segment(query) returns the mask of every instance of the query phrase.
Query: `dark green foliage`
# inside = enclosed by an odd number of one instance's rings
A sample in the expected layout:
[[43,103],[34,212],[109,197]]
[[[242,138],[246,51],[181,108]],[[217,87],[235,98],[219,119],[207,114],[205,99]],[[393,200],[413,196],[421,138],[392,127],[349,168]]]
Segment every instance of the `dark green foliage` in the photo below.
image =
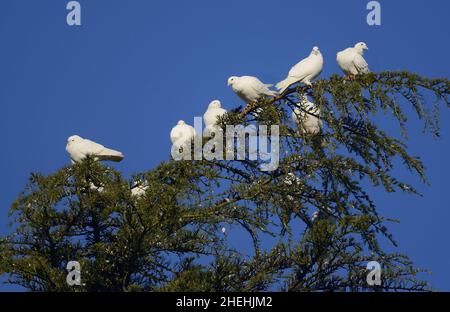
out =
[[[30,290],[63,291],[247,291],[274,290],[307,291],[426,290],[427,284],[415,278],[419,272],[405,255],[387,253],[380,248],[380,239],[386,238],[396,245],[386,226],[387,220],[379,214],[366,186],[369,181],[376,187],[381,186],[388,192],[402,191],[417,194],[413,186],[395,177],[395,168],[399,160],[410,170],[426,182],[424,167],[420,160],[407,152],[407,104],[411,104],[418,117],[424,121],[425,129],[438,136],[438,105],[442,102],[449,106],[449,81],[445,79],[430,80],[407,72],[385,72],[358,76],[352,81],[336,76],[315,82],[312,87],[304,86],[293,87],[274,99],[267,99],[229,113],[220,120],[221,125],[259,123],[280,125],[280,167],[273,172],[259,171],[259,161],[168,161],[128,182],[118,172],[91,159],[70,167],[66,167],[49,176],[32,174],[26,190],[18,197],[11,210],[14,228],[11,235],[0,239],[0,273],[8,274],[10,283],[19,284]],[[322,133],[315,135],[300,134],[288,118],[302,94],[308,94],[319,107],[324,124]],[[253,250],[242,250],[241,246],[231,246],[220,229],[226,224],[238,227],[253,243]],[[374,288],[366,284],[366,263],[374,260],[383,265],[382,285]],[[72,260],[80,261],[83,286],[69,287],[66,282],[66,263]],[[395,137],[384,132],[373,119],[381,113],[397,122],[403,136]],[[131,196],[130,187],[137,179],[146,181],[149,189],[142,198]],[[325,218],[313,223],[310,218],[316,210],[326,214],[331,211],[337,220],[336,225]],[[431,93],[436,99],[432,107],[426,103]],[[256,117],[252,113],[258,108],[262,109]]]

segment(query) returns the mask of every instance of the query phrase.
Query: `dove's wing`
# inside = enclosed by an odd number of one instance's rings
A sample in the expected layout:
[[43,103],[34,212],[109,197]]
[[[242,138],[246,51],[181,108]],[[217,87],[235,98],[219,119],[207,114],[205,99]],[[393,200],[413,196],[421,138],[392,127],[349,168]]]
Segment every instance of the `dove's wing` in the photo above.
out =
[[355,54],[359,55],[358,53],[353,50],[353,48],[348,48],[344,50],[337,53],[337,61],[339,66],[344,72],[348,74],[348,73],[357,74],[352,72],[356,67],[354,64]]
[[363,56],[357,53],[356,53],[355,57],[354,55],[353,63],[359,73],[368,73],[369,71],[368,65]]
[[135,185],[135,186],[131,188],[131,195],[134,197],[140,198],[140,197],[144,196],[149,187],[148,185]]
[[203,117],[204,117],[205,125],[207,126],[211,126],[216,124],[219,116],[223,116],[226,112],[226,110],[222,108],[217,108],[213,109],[208,109],[205,113]]
[[252,79],[249,79],[249,87],[255,91],[258,94],[274,95],[276,93],[268,88],[272,86],[271,84],[265,84],[255,77],[249,77]]
[[288,74],[288,77],[292,77],[300,80],[304,79],[307,75],[313,72],[314,68],[310,58],[309,57],[302,60],[298,63],[292,67]]
[[311,63],[309,57],[302,60],[298,63],[292,67],[288,73],[288,77],[276,84],[276,88],[278,88],[280,93],[284,92],[284,90],[288,88],[291,84],[295,83],[304,79],[309,75],[307,71],[310,69]]
[[88,139],[84,139],[79,145],[79,148],[82,153],[86,155],[92,155],[97,156],[98,160],[102,160],[121,161],[124,157],[122,153],[118,151],[104,147],[103,145],[99,144]]
[[106,149],[103,145],[99,144],[88,139],[84,139],[83,141],[78,144],[79,151],[86,155],[95,155],[100,153]]
[[175,126],[171,131],[170,136],[171,142],[174,143],[183,136],[183,132],[181,128],[180,130],[180,126]]
[[247,81],[249,86],[255,87],[255,88],[260,86],[264,86],[264,83],[261,81],[256,77],[250,76],[245,77],[248,79],[246,79]]
[[196,132],[194,128],[192,126],[188,125],[176,125],[172,130],[170,134],[170,137],[173,144],[182,144],[185,142],[189,141],[194,137],[196,136]]

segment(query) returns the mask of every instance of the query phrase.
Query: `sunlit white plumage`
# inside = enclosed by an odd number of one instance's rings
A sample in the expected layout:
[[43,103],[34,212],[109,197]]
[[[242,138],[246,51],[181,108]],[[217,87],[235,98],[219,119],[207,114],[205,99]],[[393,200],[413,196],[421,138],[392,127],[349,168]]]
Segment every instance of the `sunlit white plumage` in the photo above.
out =
[[345,74],[349,76],[353,76],[364,73],[369,73],[370,71],[367,63],[363,56],[364,50],[368,50],[367,46],[364,42],[360,42],[351,47],[337,53],[337,62],[339,66]]
[[92,182],[90,182],[89,187],[90,189],[94,191],[98,191],[99,193],[103,193],[104,191],[104,187],[102,186],[97,186]]
[[124,156],[121,152],[111,149],[107,148],[102,145],[87,139],[84,139],[77,135],[73,135],[68,138],[68,141],[66,146],[66,150],[69,154],[72,162],[80,162],[84,159],[89,155],[94,157],[98,160],[106,160],[119,162],[123,160]]
[[217,122],[218,117],[223,116],[227,111],[221,107],[221,102],[218,100],[213,100],[209,105],[207,110],[204,114],[203,116],[206,128],[211,128],[215,126]]
[[298,103],[299,107],[295,108],[292,113],[292,117],[293,121],[297,124],[301,133],[312,134],[317,134],[321,131],[323,124],[322,120],[315,116],[320,116],[321,112],[320,110],[314,103],[310,102],[306,96],[303,96],[302,100]]
[[228,80],[228,86],[231,86],[232,90],[246,103],[250,103],[258,100],[261,96],[265,95],[269,96],[273,96],[278,93],[269,89],[272,85],[261,82],[258,78],[251,76],[243,76],[239,77],[235,76],[231,76]]
[[191,126],[187,124],[182,120],[180,120],[175,127],[173,127],[170,133],[170,137],[172,144],[176,145],[176,146],[180,147],[188,143],[196,136],[196,132],[194,128]]
[[308,57],[302,60],[291,68],[288,74],[287,78],[279,82],[276,86],[280,93],[281,93],[287,88],[291,85],[297,82],[302,82],[307,85],[311,85],[311,80],[315,79],[321,72],[323,68],[323,57],[318,47],[314,47]]
[[[290,172],[284,177],[283,182],[286,186],[293,187],[299,186],[301,183],[301,181],[299,177],[294,174],[295,173]],[[291,195],[287,195],[286,197],[289,201],[293,201],[296,199]]]
[[140,198],[145,195],[145,194],[149,187],[147,183],[145,182],[136,182],[131,188],[131,194],[133,197]]

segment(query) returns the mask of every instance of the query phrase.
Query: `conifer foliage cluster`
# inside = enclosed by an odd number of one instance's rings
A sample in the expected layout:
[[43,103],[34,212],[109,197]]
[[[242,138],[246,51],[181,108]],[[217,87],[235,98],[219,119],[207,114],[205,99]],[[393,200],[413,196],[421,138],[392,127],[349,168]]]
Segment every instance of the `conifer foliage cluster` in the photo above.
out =
[[[399,191],[420,195],[410,181],[400,181],[396,175],[399,166],[403,166],[427,183],[423,162],[408,153],[408,118],[419,118],[431,136],[439,136],[439,107],[449,107],[449,79],[429,79],[407,72],[384,72],[360,75],[352,80],[336,76],[314,82],[311,86],[294,86],[275,98],[265,98],[244,108],[238,108],[220,118],[219,125],[256,123],[280,126],[280,165],[275,171],[260,171],[258,160],[229,161],[219,160],[166,161],[154,168],[128,179],[113,168],[89,158],[81,163],[65,167],[47,176],[33,172],[26,187],[13,204],[10,213],[12,225],[10,235],[0,238],[0,274],[6,274],[9,283],[20,285],[31,291],[261,291],[266,290],[299,291],[424,290],[429,286],[416,275],[423,271],[415,268],[407,256],[385,251],[380,246],[382,239],[397,245],[388,228],[389,220],[382,216],[371,195],[372,186],[382,188],[388,193]],[[303,95],[308,95],[320,109],[324,126],[320,134],[300,134],[290,120],[290,115]],[[378,261],[382,266],[382,285],[370,287],[366,281],[367,271],[366,266],[369,261]],[[81,263],[81,286],[69,286],[66,281],[68,260]],[[386,133],[376,121],[379,116],[399,124],[400,133]],[[144,196],[138,198],[131,196],[130,187],[138,180],[147,182],[148,188]],[[240,235],[241,240],[229,239],[229,235]],[[315,211],[319,217],[312,221]]]

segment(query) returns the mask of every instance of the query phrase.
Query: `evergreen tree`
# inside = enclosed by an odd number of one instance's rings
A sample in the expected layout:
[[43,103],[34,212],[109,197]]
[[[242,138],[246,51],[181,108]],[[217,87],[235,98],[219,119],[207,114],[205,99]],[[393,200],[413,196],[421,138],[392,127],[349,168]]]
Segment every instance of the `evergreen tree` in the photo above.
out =
[[[384,72],[361,75],[351,80],[338,76],[316,81],[312,86],[296,85],[274,98],[265,98],[244,108],[238,108],[219,119],[219,126],[255,123],[280,126],[280,164],[275,171],[260,171],[261,160],[198,160],[168,161],[147,172],[133,176],[129,182],[119,172],[90,158],[81,163],[63,168],[48,176],[32,173],[26,188],[13,204],[11,210],[13,228],[11,234],[0,239],[0,274],[7,274],[9,283],[20,285],[32,291],[248,291],[271,290],[303,291],[426,290],[429,286],[415,275],[423,271],[415,268],[407,256],[384,251],[379,242],[386,237],[395,247],[396,242],[386,227],[389,220],[380,215],[369,191],[368,183],[384,188],[387,193],[399,191],[420,195],[412,185],[395,177],[400,162],[423,181],[427,182],[424,167],[419,158],[407,153],[407,104],[412,107],[432,135],[439,136],[438,113],[440,103],[449,106],[449,79],[429,79],[407,72]],[[302,134],[290,121],[290,115],[303,95],[308,95],[320,109],[324,127],[318,134]],[[242,250],[242,246],[230,244],[221,228],[233,225],[252,240],[252,250]],[[366,281],[368,261],[378,261],[382,266],[382,283],[378,286],[369,286]],[[81,286],[69,286],[66,281],[68,262],[75,260],[81,264]],[[399,124],[401,132],[398,136],[388,135],[375,122],[380,113]],[[148,187],[144,196],[132,196],[130,188],[136,181],[144,181]],[[436,98],[433,105],[427,104],[431,94]],[[316,210],[317,218],[310,220]]]

